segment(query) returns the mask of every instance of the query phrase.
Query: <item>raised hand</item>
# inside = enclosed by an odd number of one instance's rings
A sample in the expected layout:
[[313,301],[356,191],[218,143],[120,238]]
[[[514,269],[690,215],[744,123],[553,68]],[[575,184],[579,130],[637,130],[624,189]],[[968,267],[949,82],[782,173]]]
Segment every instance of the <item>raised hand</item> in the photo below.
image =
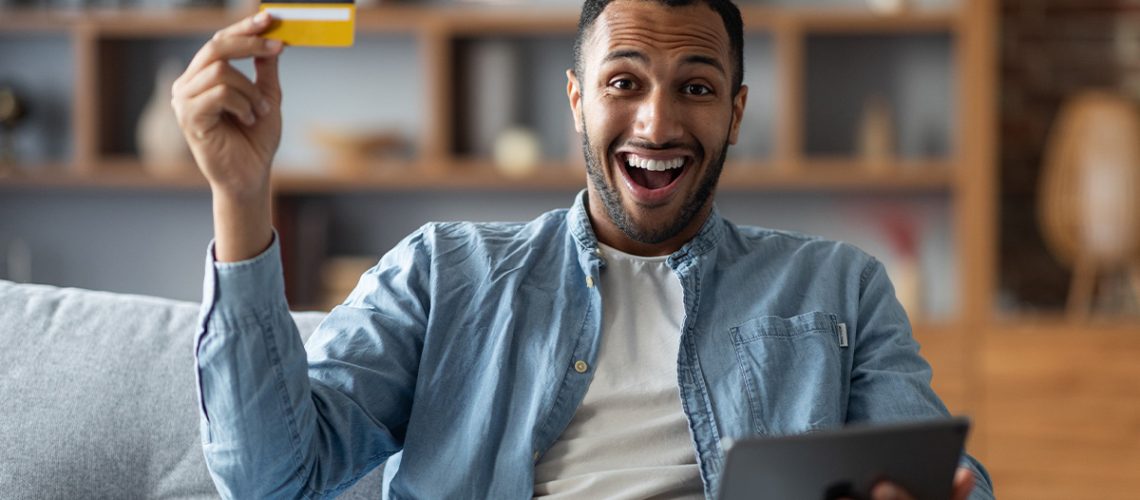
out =
[[[269,25],[269,16],[263,13],[242,20],[217,32],[197,53],[184,73],[175,81],[172,91],[172,104],[198,165],[214,189],[222,189],[227,195],[241,196],[254,194],[267,183],[271,161],[280,141],[281,127],[280,105],[282,96],[278,76],[278,56],[282,50],[281,42],[258,37]],[[256,82],[251,81],[230,64],[231,59],[255,58]]]
[[[268,246],[272,236],[270,209],[270,172],[272,160],[280,142],[282,93],[278,76],[278,57],[283,49],[281,42],[259,37],[270,25],[269,15],[261,13],[242,20],[217,32],[197,53],[186,70],[175,82],[172,89],[172,104],[196,162],[208,181],[213,192],[216,245],[215,254],[219,261],[232,261],[252,257]],[[257,81],[252,81],[231,65],[230,60],[254,57]]]

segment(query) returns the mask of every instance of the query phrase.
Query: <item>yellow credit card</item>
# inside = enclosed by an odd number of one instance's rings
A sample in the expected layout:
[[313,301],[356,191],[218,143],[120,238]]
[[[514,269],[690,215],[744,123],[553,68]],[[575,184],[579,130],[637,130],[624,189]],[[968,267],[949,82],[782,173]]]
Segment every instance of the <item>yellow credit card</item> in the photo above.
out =
[[269,13],[272,19],[270,29],[263,34],[267,38],[281,40],[287,45],[302,46],[342,47],[352,46],[354,39],[355,5],[353,1],[341,2],[291,2],[287,0],[276,0],[272,2],[261,2],[259,10]]

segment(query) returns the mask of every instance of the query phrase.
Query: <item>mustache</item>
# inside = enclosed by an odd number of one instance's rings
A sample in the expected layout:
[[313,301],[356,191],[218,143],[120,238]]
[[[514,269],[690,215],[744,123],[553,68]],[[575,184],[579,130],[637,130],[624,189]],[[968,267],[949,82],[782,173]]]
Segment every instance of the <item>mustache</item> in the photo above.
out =
[[621,147],[627,146],[640,149],[655,150],[676,149],[686,149],[697,152],[700,148],[699,144],[688,143],[680,141],[671,141],[664,143],[656,143],[640,140],[630,140],[620,144],[615,143],[613,149],[615,150]]
[[687,151],[693,154],[698,160],[705,158],[705,150],[699,142],[673,141],[662,143],[656,143],[643,140],[632,139],[625,141],[614,141],[608,149],[607,153],[609,157],[614,156],[619,148],[628,147],[647,150],[658,150],[679,149]]

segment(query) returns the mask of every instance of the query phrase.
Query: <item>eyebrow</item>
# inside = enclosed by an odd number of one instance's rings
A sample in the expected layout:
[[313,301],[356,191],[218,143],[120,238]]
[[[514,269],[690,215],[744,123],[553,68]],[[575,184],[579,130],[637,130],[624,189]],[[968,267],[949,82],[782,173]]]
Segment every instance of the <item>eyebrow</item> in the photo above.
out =
[[684,58],[683,64],[702,64],[711,66],[723,73],[727,72],[720,61],[715,58],[703,55],[689,55]]
[[[648,57],[640,51],[634,50],[616,50],[607,54],[603,60],[604,63],[620,59],[632,59],[644,63],[648,63]],[[703,55],[694,54],[685,57],[682,64],[699,64],[711,66],[723,73],[725,69],[721,62],[715,58]]]
[[636,50],[616,50],[607,54],[603,60],[603,62],[608,62],[619,59],[634,59],[643,62],[648,62],[648,57]]

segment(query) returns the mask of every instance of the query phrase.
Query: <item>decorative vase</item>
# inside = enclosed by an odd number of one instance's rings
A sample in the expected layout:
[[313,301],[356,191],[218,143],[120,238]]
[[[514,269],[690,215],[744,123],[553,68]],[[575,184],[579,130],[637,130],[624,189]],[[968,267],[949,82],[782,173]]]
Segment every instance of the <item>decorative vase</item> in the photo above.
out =
[[892,15],[901,13],[907,10],[910,2],[907,0],[866,0],[869,7],[874,13],[882,15]]
[[888,273],[895,291],[896,297],[912,322],[916,321],[923,316],[922,297],[922,282],[921,265],[917,256],[910,253],[910,255],[900,255],[890,263]]
[[1100,311],[1115,314],[1132,312],[1117,306],[1131,301],[1134,307],[1140,306],[1140,201],[1140,114],[1135,103],[1122,96],[1102,91],[1085,91],[1069,98],[1058,115],[1050,133],[1038,193],[1038,217],[1044,239],[1050,252],[1073,271],[1067,307],[1071,320],[1086,320],[1096,303],[1099,285],[1106,277],[1129,283],[1131,290],[1120,287],[1101,298],[1114,307]]
[[136,142],[141,162],[147,172],[157,176],[176,176],[185,175],[194,171],[191,154],[178,123],[177,118],[171,105],[171,87],[181,72],[183,66],[178,60],[165,60],[157,73],[155,85],[150,98],[140,116],[136,133]]
[[493,154],[494,164],[500,172],[507,176],[516,178],[525,177],[534,173],[541,158],[541,144],[537,134],[528,128],[520,127],[510,127],[503,131],[495,141]]
[[864,104],[863,113],[859,127],[858,145],[860,157],[868,170],[877,171],[884,170],[893,156],[894,144],[893,146],[894,127],[892,119],[890,106],[884,97],[876,95],[867,99]]
[[0,176],[14,172],[16,168],[17,158],[15,147],[14,129],[22,121],[26,114],[22,98],[17,92],[14,87],[0,82]]

